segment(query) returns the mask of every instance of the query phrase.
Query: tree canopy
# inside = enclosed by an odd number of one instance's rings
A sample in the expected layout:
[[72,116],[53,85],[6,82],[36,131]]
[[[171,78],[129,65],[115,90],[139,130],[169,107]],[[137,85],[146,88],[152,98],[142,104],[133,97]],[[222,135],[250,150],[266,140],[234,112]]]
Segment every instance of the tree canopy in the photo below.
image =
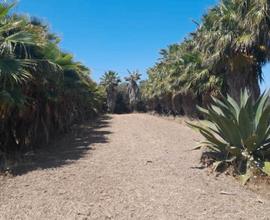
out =
[[268,0],[221,0],[218,5],[209,10],[203,17],[201,23],[195,22],[197,29],[195,32],[189,34],[182,43],[170,45],[167,49],[163,49],[160,53],[161,57],[153,67],[148,70],[148,79],[145,86],[143,95],[150,100],[161,100],[168,95],[172,97],[177,94],[184,96],[187,94],[194,96],[202,104],[208,104],[207,96],[212,95],[217,96],[228,93],[238,101],[240,96],[240,91],[246,88],[250,91],[254,101],[259,96],[260,92],[259,83],[262,78],[262,66],[269,61],[269,42],[270,24],[269,20],[270,4]]
[[72,54],[64,52],[59,46],[60,38],[49,30],[48,26],[37,18],[30,18],[9,12],[15,5],[15,3],[0,3],[0,125],[0,158],[3,153],[8,154],[16,150],[25,151],[33,150],[37,143],[48,142],[55,134],[67,131],[74,122],[80,120],[95,116],[101,110],[101,94],[96,84],[90,77],[90,70],[80,62],[75,61]]

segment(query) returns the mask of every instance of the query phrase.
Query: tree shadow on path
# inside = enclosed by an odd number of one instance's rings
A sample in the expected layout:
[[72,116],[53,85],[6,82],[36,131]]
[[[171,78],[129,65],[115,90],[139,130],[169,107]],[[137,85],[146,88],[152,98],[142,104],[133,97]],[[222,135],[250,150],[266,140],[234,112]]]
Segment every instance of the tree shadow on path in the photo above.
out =
[[100,143],[108,143],[108,138],[106,137],[112,133],[109,131],[111,116],[105,115],[95,120],[97,121],[87,122],[79,125],[75,125],[72,127],[72,131],[63,136],[59,139],[54,141],[54,142],[44,146],[32,155],[29,155],[25,157],[24,161],[11,170],[13,175],[22,175],[32,171],[40,169],[44,169],[55,168],[70,164],[80,159],[87,153],[92,150],[94,150],[92,145]]

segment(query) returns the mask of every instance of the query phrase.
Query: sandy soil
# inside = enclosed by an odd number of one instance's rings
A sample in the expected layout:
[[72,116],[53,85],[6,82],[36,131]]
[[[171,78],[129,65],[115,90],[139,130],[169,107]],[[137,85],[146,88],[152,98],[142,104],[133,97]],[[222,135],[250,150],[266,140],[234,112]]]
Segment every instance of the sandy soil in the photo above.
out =
[[143,114],[107,116],[94,126],[86,124],[75,130],[76,132],[67,136],[34,156],[34,163],[26,165],[17,170],[17,175],[12,178],[8,178],[0,184],[0,219],[122,219],[151,219],[155,220],[164,219],[270,219],[270,201],[243,187],[231,177],[209,175],[207,169],[200,169],[199,165],[200,151],[189,151],[201,137],[182,124]]

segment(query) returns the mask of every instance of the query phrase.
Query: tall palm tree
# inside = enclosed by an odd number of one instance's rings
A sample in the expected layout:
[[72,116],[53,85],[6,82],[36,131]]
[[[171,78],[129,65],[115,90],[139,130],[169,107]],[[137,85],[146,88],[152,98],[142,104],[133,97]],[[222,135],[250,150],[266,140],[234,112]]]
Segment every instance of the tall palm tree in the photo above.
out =
[[223,73],[226,79],[228,90],[231,96],[238,100],[241,89],[248,88],[252,94],[254,101],[260,93],[259,82],[262,78],[261,66],[268,60],[269,54],[269,38],[268,34],[270,30],[269,17],[269,1],[265,0],[260,1],[252,0],[245,0],[241,1],[235,0],[223,0],[219,5],[214,8],[204,17],[203,22],[196,34],[199,47],[201,48],[204,55],[205,64],[209,66],[207,67],[215,72]]
[[141,75],[138,71],[134,71],[132,72],[128,70],[129,76],[127,77],[125,77],[125,79],[128,83],[128,89],[129,101],[130,109],[132,112],[137,109],[137,105],[139,101],[140,97],[140,93],[138,84],[138,80],[140,80],[141,76]]
[[107,71],[109,72],[105,72],[101,79],[100,84],[105,88],[107,95],[107,104],[108,110],[110,113],[114,113],[116,103],[117,93],[117,87],[120,82],[121,82],[120,78],[116,72],[112,71]]
[[[270,11],[270,2],[266,0],[221,0],[219,4],[211,9],[203,17],[201,25],[196,22],[197,30],[181,43],[172,45],[165,50],[161,50],[161,57],[155,66],[148,71],[149,78],[145,87],[144,91],[149,100],[155,100],[168,108],[172,105],[175,112],[179,110],[177,100],[181,102],[181,106],[189,107],[197,103],[206,105],[210,102],[209,97],[212,95],[216,96],[230,94],[235,100],[239,100],[240,91],[247,87],[251,93],[254,101],[260,93],[259,81],[263,79],[261,67],[269,60],[270,45],[269,43],[270,21],[269,15]],[[160,101],[171,94],[172,98],[172,103]],[[193,107],[190,111],[194,111]]]
[[[153,100],[157,100],[161,109],[161,112],[179,114],[184,113],[188,115],[193,115],[196,110],[196,105],[203,96],[206,97],[222,91],[219,91],[223,88],[221,79],[218,75],[214,75],[202,65],[202,56],[200,52],[195,50],[194,47],[193,38],[187,39],[183,42],[184,43],[171,45],[167,50],[161,50],[161,57],[156,65],[148,71],[149,78],[148,82],[150,89],[152,86],[152,97],[158,97]],[[148,92],[151,91],[148,87]]]
[[30,20],[26,17],[10,13],[10,9],[16,4],[1,3],[0,6],[0,161],[3,153],[10,156],[14,155],[15,150],[26,151],[34,148],[41,143],[48,142],[50,138],[58,133],[67,131],[75,121],[86,119],[96,114],[100,109],[102,97],[97,86],[90,78],[90,70],[79,62],[75,62],[71,54],[63,53],[59,46],[60,39],[55,35],[49,32],[48,26],[37,19]]

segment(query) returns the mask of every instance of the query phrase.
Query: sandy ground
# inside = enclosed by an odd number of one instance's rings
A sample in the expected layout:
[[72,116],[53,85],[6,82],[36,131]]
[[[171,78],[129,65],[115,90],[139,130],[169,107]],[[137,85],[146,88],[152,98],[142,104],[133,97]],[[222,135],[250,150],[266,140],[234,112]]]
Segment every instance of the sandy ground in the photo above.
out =
[[75,130],[74,134],[69,135],[50,146],[46,150],[34,156],[34,163],[21,167],[17,172],[17,176],[2,181],[0,187],[0,219],[7,219],[96,219],[151,219],[155,220],[164,219],[172,220],[177,219],[270,219],[270,201],[243,187],[231,177],[209,175],[207,169],[200,169],[199,165],[200,151],[189,151],[201,137],[185,125],[144,114],[133,114],[131,115],[117,115],[104,117],[97,125],[93,126],[86,124]]

